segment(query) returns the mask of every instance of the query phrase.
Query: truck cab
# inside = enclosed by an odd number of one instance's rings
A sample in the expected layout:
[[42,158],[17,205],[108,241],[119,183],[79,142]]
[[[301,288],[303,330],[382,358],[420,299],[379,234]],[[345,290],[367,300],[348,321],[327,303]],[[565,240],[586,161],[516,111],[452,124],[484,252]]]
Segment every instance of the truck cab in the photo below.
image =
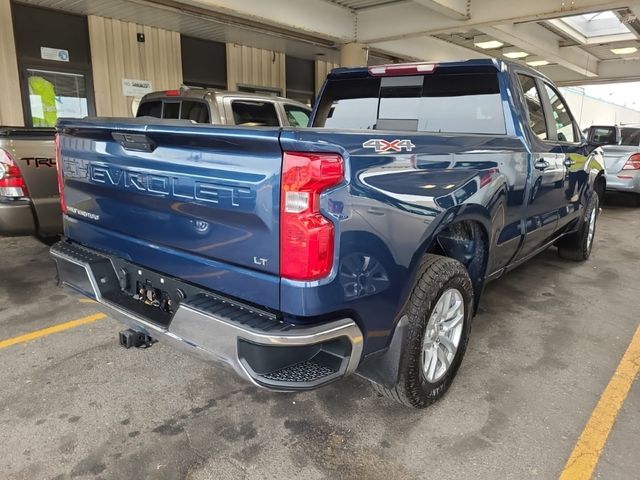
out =
[[309,106],[286,98],[270,95],[240,92],[235,92],[209,88],[187,87],[181,87],[180,89],[155,92],[145,95],[138,106],[136,117],[146,116],[165,119],[183,119],[203,124],[274,127],[278,126],[307,127],[311,110]]

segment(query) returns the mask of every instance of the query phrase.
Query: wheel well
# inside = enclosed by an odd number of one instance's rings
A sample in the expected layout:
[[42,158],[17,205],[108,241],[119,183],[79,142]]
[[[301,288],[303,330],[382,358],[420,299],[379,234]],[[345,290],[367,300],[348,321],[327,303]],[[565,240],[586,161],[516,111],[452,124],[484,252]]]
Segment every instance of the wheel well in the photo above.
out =
[[435,239],[427,252],[434,254],[448,257],[459,261],[466,267],[474,288],[474,300],[476,309],[481,294],[487,267],[488,251],[489,244],[487,232],[483,225],[476,221],[466,220],[451,224],[437,234]]

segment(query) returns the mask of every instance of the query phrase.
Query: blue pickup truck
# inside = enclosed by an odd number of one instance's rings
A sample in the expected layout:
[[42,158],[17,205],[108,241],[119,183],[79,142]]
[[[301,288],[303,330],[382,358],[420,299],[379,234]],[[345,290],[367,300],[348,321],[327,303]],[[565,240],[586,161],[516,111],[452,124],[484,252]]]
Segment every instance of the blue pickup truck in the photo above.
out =
[[333,70],[327,79],[312,114],[311,128],[260,128],[213,126],[178,120],[106,118],[66,119],[58,124],[57,148],[65,237],[51,248],[60,284],[95,300],[107,313],[130,327],[119,336],[123,346],[146,346],[157,340],[169,342],[209,361],[227,366],[254,384],[277,391],[313,390],[354,372],[370,380],[381,393],[419,409],[440,398],[451,384],[467,347],[472,320],[485,285],[553,244],[562,256],[579,261],[589,258],[605,180],[601,149],[585,142],[567,105],[551,82],[532,69],[496,59],[455,62],[404,64]]

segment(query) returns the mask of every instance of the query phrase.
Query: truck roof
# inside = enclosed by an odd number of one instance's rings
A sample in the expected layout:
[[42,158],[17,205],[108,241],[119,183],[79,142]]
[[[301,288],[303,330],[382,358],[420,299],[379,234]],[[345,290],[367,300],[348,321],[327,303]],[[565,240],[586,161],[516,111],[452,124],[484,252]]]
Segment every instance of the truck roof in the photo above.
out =
[[179,89],[158,91],[150,93],[144,96],[141,102],[153,99],[172,98],[192,98],[203,99],[207,96],[229,96],[245,98],[249,100],[267,100],[271,101],[276,100],[287,103],[295,104],[308,109],[308,106],[300,102],[290,99],[284,97],[266,94],[226,90],[213,88],[191,87],[184,86]]

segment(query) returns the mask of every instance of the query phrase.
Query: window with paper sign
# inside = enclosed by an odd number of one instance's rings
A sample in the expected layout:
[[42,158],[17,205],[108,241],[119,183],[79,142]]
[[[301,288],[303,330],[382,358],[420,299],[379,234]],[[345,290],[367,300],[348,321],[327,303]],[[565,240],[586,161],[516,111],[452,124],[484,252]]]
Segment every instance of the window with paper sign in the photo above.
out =
[[29,91],[29,104],[31,127],[54,127],[59,117],[83,117],[88,115],[88,102],[85,76],[81,74],[67,73],[34,69],[26,69],[27,82]]

